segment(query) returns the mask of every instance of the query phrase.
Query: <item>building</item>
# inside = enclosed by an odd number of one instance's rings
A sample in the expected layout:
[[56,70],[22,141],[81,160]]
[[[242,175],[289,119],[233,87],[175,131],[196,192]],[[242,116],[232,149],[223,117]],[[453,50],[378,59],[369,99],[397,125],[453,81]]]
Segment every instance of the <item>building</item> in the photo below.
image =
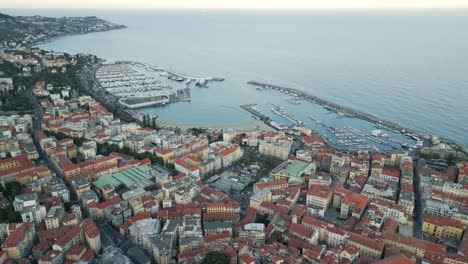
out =
[[238,203],[234,203],[216,202],[211,202],[213,203],[208,203],[206,207],[206,212],[209,213],[213,213],[230,212],[234,212],[238,213],[240,210],[240,206]]
[[411,237],[405,237],[400,235],[388,233],[384,233],[382,236],[384,242],[387,247],[391,246],[414,254],[418,257],[422,258],[432,263],[443,263],[445,257],[447,253],[444,245],[434,243],[427,241],[422,240]]
[[65,256],[66,260],[74,263],[81,262],[79,261],[86,263],[91,263],[94,257],[94,255],[93,251],[88,249],[85,246],[78,244],[70,248],[67,252]]
[[383,168],[382,172],[380,174],[380,178],[384,179],[386,181],[398,183],[400,179],[400,170],[395,169]]
[[352,246],[354,246],[358,248],[361,255],[369,256],[375,259],[381,259],[382,256],[384,251],[385,245],[383,242],[363,236],[359,234],[354,233],[350,233],[350,235],[348,239],[348,244]]
[[81,177],[77,177],[75,178],[74,178],[71,184],[71,185],[74,190],[76,194],[78,199],[81,199],[81,194],[83,193],[91,190],[91,186],[89,182],[85,179]]
[[81,225],[83,229],[86,243],[88,247],[96,253],[98,253],[101,249],[101,245],[100,232],[94,221],[88,218],[84,219],[81,223]]
[[51,195],[55,197],[59,197],[61,198],[63,202],[70,202],[70,192],[66,185],[62,183],[58,183],[60,184],[56,184],[51,187]]
[[60,205],[61,206],[54,206],[50,208],[48,213],[47,214],[45,219],[46,229],[58,229],[62,224],[63,220],[65,216],[65,212],[64,208]]
[[316,170],[315,163],[310,163],[298,160],[287,160],[278,166],[270,172],[270,176],[276,180],[286,180],[290,184],[298,185],[304,182],[306,175],[311,175],[315,174]]
[[239,237],[251,240],[264,242],[265,240],[265,232],[264,234],[265,225],[262,223],[251,223],[244,225],[244,227],[240,230],[239,231]]
[[154,261],[158,264],[170,264],[174,247],[174,238],[172,235],[166,234],[161,234],[154,236],[150,237],[150,241],[152,250],[152,254],[154,258]]
[[284,189],[288,187],[288,184],[286,180],[276,180],[278,181],[263,182],[259,182],[254,184],[254,192],[256,193],[262,191],[263,189],[267,189],[271,191]]
[[458,241],[460,241],[462,238],[464,230],[464,226],[461,221],[455,219],[444,217],[440,217],[428,215],[424,215],[423,232],[438,239],[444,238],[448,239],[452,239]]
[[361,218],[367,206],[368,198],[364,195],[352,192],[342,188],[340,188],[335,190],[333,201],[333,206],[336,208],[340,207],[341,208],[339,217],[343,219],[347,219],[352,216],[353,216],[359,219]]
[[33,246],[36,240],[36,231],[33,222],[26,222],[19,224],[10,224],[9,229],[12,230],[10,234],[7,239],[3,242],[2,247],[2,251],[6,252],[10,260],[18,261],[22,258],[26,257],[26,255],[30,250]]
[[314,185],[325,186],[330,186],[332,182],[332,179],[330,175],[324,174],[315,174],[317,175],[313,175],[309,176],[309,187]]
[[24,194],[20,195],[17,195],[13,203],[15,211],[20,213],[22,218],[23,222],[28,222],[32,221],[39,224],[46,216],[46,209],[44,205],[40,205],[38,198],[36,194]]
[[151,248],[150,237],[160,232],[160,221],[157,219],[146,218],[146,219],[139,220],[133,223],[128,229],[131,238],[134,243],[142,247],[145,251],[151,252]]
[[221,221],[215,221],[213,222],[204,222],[204,229],[205,235],[211,235],[224,233],[228,233],[232,235],[233,231],[233,223]]
[[64,254],[63,256],[62,252],[54,250],[49,250],[48,252],[39,258],[38,263],[39,264],[59,264],[63,263],[64,259]]
[[297,223],[292,223],[289,229],[289,233],[294,236],[302,240],[306,241],[310,244],[314,245],[318,243],[319,234],[316,230]]
[[153,171],[151,167],[147,165],[140,165],[109,175],[101,177],[96,181],[92,184],[102,191],[104,190],[107,185],[111,186],[112,188],[116,189],[122,186],[133,189],[137,187],[147,188],[155,184],[150,180],[154,178]]
[[4,183],[15,181],[16,179],[16,175],[20,174],[20,173],[32,170],[34,167],[34,163],[31,162],[27,157],[27,155],[21,155],[14,157],[1,160],[0,161],[0,182],[6,182]]
[[325,212],[329,207],[333,199],[333,188],[325,186],[320,186],[311,186],[308,190],[307,195],[307,199],[306,203],[308,207],[308,211],[314,215],[318,215],[324,217]]
[[292,144],[292,142],[290,141],[283,141],[281,142],[261,142],[259,145],[259,152],[266,155],[271,156],[273,156],[284,160],[288,159],[290,152]]

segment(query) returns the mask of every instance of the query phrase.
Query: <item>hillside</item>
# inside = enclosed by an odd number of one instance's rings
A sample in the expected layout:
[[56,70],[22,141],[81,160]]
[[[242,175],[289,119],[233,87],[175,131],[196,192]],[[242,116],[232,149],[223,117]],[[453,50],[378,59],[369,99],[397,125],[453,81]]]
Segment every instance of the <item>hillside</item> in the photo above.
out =
[[124,28],[125,26],[116,24],[93,16],[83,17],[62,17],[58,18],[38,16],[10,16],[6,14],[0,13],[0,46],[15,46],[19,44],[26,46],[37,43],[46,41],[52,38],[72,34],[82,34]]

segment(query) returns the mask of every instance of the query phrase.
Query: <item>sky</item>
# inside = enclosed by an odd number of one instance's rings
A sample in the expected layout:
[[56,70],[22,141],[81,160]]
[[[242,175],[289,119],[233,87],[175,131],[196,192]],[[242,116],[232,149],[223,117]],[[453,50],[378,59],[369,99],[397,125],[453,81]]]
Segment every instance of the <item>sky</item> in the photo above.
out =
[[225,9],[255,9],[311,9],[330,8],[334,9],[339,8],[468,8],[468,0],[0,0],[0,6],[3,8],[187,8],[210,9],[214,8]]

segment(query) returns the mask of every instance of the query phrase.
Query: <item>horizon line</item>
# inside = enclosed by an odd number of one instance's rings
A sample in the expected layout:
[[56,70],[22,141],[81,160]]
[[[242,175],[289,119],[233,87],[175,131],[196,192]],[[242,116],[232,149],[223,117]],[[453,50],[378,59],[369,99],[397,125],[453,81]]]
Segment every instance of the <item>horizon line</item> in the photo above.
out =
[[24,7],[19,7],[9,6],[0,8],[0,10],[11,9],[25,9],[23,10],[32,9],[54,9],[58,10],[63,9],[84,9],[91,10],[95,9],[106,10],[129,10],[127,9],[136,10],[294,10],[298,11],[305,10],[461,10],[468,10],[468,4],[463,6],[443,7],[416,7],[418,6],[410,7],[301,7],[255,7],[209,7],[30,7],[32,6]]

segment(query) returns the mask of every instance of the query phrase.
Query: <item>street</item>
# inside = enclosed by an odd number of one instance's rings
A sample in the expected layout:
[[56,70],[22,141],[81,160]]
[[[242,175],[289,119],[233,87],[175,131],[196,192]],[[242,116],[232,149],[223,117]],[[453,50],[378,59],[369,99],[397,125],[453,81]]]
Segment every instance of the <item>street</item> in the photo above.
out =
[[414,179],[413,183],[414,189],[414,221],[413,236],[419,239],[423,239],[422,232],[423,210],[423,205],[421,189],[420,182],[420,178],[418,174],[418,160],[414,158],[413,163],[413,167]]

